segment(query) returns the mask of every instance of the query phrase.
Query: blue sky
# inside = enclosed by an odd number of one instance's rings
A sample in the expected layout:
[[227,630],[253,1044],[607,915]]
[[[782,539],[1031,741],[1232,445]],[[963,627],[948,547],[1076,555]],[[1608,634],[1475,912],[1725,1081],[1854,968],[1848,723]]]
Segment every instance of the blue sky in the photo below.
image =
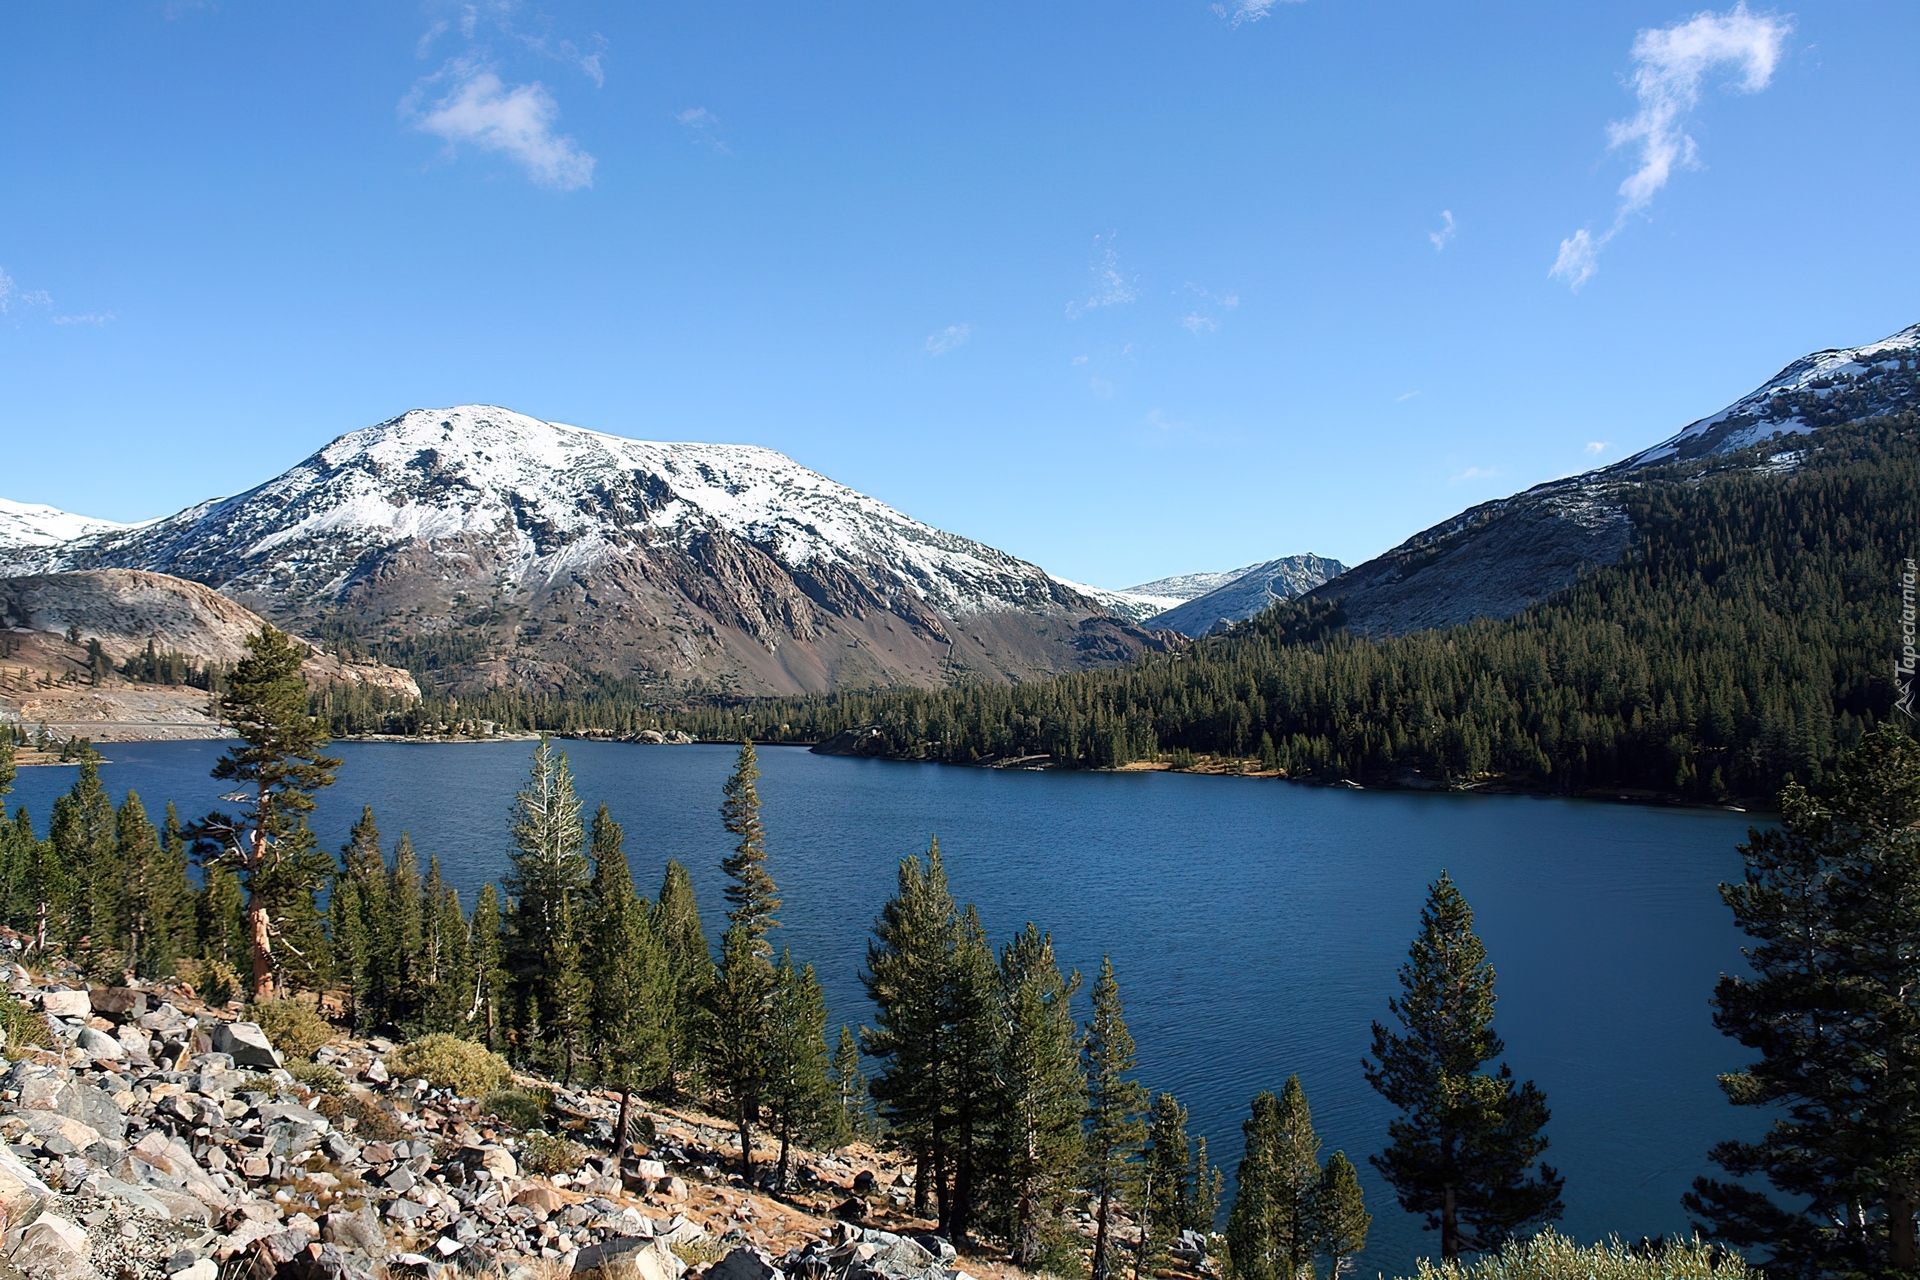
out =
[[1893,1],[1701,10],[1671,3],[1414,5],[1331,0],[772,5],[406,4],[24,0],[0,10],[0,496],[127,520],[257,484],[341,433],[416,407],[482,401],[622,435],[762,443],[939,526],[987,541],[1069,577],[1109,586],[1309,550],[1357,562],[1465,506],[1632,451],[1733,400],[1805,350],[1870,341],[1920,319],[1917,7]]

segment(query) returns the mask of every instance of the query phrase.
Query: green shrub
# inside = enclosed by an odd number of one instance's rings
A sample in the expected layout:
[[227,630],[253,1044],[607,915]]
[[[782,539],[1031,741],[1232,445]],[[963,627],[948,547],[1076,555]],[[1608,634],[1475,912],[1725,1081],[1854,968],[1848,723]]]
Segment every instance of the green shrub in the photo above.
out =
[[1454,1260],[1437,1266],[1426,1259],[1420,1261],[1415,1280],[1758,1280],[1758,1275],[1737,1255],[1717,1250],[1700,1240],[1670,1240],[1648,1248],[1629,1248],[1616,1237],[1601,1245],[1581,1246],[1550,1229],[1529,1240],[1510,1242],[1497,1254],[1466,1265]]
[[524,1172],[541,1176],[573,1172],[584,1163],[589,1153],[586,1148],[570,1140],[541,1133],[535,1133],[528,1136],[519,1162]]
[[288,1062],[308,1062],[315,1052],[333,1038],[334,1028],[310,1004],[294,999],[280,999],[253,1004],[247,1007],[245,1018],[259,1025]]
[[510,1068],[504,1059],[475,1043],[444,1033],[434,1033],[396,1049],[386,1060],[388,1070],[395,1080],[423,1078],[436,1088],[449,1088],[462,1097],[479,1098],[506,1087],[511,1077]]
[[552,1096],[546,1092],[510,1087],[496,1090],[485,1097],[481,1108],[484,1114],[491,1116],[514,1128],[524,1131],[540,1128]]
[[334,1067],[314,1062],[294,1062],[286,1069],[296,1082],[317,1094],[343,1095],[348,1091],[345,1080]]
[[0,995],[0,1032],[4,1033],[7,1048],[22,1047],[50,1048],[52,1044],[52,1037],[44,1014],[31,1009],[9,996]]

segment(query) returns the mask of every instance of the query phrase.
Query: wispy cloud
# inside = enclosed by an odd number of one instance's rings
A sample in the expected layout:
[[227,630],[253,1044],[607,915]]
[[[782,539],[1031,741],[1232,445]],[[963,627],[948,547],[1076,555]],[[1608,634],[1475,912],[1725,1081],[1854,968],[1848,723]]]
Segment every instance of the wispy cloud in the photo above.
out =
[[1584,450],[1587,454],[1597,456],[1612,446],[1611,442],[1589,442],[1584,445]]
[[110,312],[104,313],[88,313],[73,315],[55,315],[49,318],[56,325],[79,325],[102,326],[114,320],[115,316]]
[[1447,483],[1453,485],[1475,480],[1498,478],[1504,474],[1503,470],[1496,468],[1485,468],[1477,466],[1470,466],[1450,477]]
[[1401,394],[1395,398],[1395,403],[1403,403],[1418,397],[1421,393],[1418,389]]
[[1177,431],[1187,428],[1189,424],[1184,421],[1173,419],[1160,408],[1156,407],[1148,411],[1143,420],[1145,424],[1158,430],[1168,432]]
[[1089,389],[1092,394],[1101,399],[1110,399],[1114,394],[1115,388],[1113,382],[1097,377],[1089,378]]
[[1095,238],[1095,255],[1089,266],[1092,282],[1091,293],[1084,303],[1071,300],[1067,305],[1067,316],[1074,319],[1088,310],[1132,303],[1137,299],[1136,282],[1122,271],[1113,234]]
[[1277,0],[1224,0],[1226,2],[1211,4],[1212,11],[1236,27],[1246,23],[1256,22],[1268,16]]
[[21,290],[13,278],[0,267],[0,315],[11,314],[15,308],[27,306],[51,306],[51,296],[44,290]]
[[1437,252],[1444,250],[1456,234],[1456,222],[1450,210],[1442,210],[1441,215],[1444,224],[1440,229],[1428,232],[1428,237]]
[[[519,165],[534,183],[560,191],[590,187],[596,160],[570,137],[555,131],[559,108],[551,95],[539,81],[508,87],[492,69],[457,58],[435,75],[420,81],[400,106],[417,130],[439,136],[453,149],[465,146],[501,153]],[[448,91],[425,106],[423,101],[442,84]]]
[[673,118],[688,131],[688,135],[692,141],[724,154],[731,154],[730,148],[720,134],[720,122],[717,116],[705,107],[691,107],[675,113]]
[[1180,325],[1197,337],[1218,330],[1218,320],[1206,312],[1207,307],[1230,311],[1238,307],[1240,299],[1236,293],[1217,293],[1189,280],[1176,292],[1176,296],[1183,294],[1197,296],[1201,301],[1201,305],[1179,320]]
[[1609,148],[1637,147],[1639,165],[1619,187],[1620,205],[1609,228],[1597,235],[1584,227],[1563,241],[1549,277],[1565,280],[1576,291],[1596,272],[1598,255],[1634,214],[1644,212],[1677,168],[1698,167],[1697,146],[1685,130],[1688,115],[1697,107],[1707,75],[1726,68],[1736,73],[1731,89],[1754,94],[1769,86],[1793,25],[1788,18],[1750,12],[1743,1],[1724,13],[1705,11],[1669,27],[1640,30],[1630,51],[1634,66],[1630,80],[1639,104],[1633,117],[1608,126]]
[[930,356],[939,357],[963,345],[969,340],[971,333],[971,326],[963,323],[949,326],[928,336],[925,341],[924,350]]

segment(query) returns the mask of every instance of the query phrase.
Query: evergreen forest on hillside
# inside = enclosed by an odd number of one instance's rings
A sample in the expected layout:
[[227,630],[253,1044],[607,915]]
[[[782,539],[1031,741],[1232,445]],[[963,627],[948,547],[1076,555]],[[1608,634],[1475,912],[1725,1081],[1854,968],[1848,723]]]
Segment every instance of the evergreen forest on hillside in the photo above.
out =
[[1337,605],[1286,603],[1226,634],[1124,666],[1021,684],[980,683],[935,690],[899,689],[708,705],[662,705],[640,682],[607,677],[554,696],[505,691],[398,706],[362,689],[323,694],[320,712],[336,733],[425,731],[457,721],[566,733],[680,729],[704,739],[813,743],[853,730],[859,753],[955,763],[1045,755],[1058,767],[1104,768],[1216,755],[1301,777],[1474,782],[1491,778],[1534,789],[1636,788],[1703,799],[1769,796],[1790,777],[1813,782],[1890,712],[1898,571],[1920,523],[1920,420],[1911,413],[1819,432],[1778,463],[1769,444],[1726,459],[1649,470],[1625,497],[1636,533],[1628,557],[1517,616],[1375,641],[1345,634]]

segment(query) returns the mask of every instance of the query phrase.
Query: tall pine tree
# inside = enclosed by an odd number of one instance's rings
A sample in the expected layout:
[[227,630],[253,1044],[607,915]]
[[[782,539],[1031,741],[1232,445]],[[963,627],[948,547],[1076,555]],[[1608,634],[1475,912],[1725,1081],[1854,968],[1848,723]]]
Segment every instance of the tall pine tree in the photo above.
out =
[[699,1058],[700,1020],[705,997],[714,980],[715,968],[702,925],[690,875],[678,861],[668,861],[661,889],[651,913],[652,930],[665,955],[669,988],[666,1031],[667,1069],[664,1084],[669,1093],[677,1094],[694,1088],[700,1080]]
[[771,1026],[776,980],[766,933],[778,924],[772,914],[779,906],[774,883],[765,866],[766,852],[755,783],[758,773],[752,742],[743,742],[734,771],[724,786],[721,811],[726,829],[739,839],[736,849],[721,862],[730,879],[725,894],[730,906],[719,968],[706,997],[702,1053],[709,1084],[735,1121],[740,1144],[742,1175],[750,1185],[753,1180],[753,1131],[759,1121],[768,1083]]
[[[572,916],[589,878],[579,803],[566,756],[555,751],[543,736],[530,761],[529,780],[517,796],[510,829],[513,841],[512,868],[504,883],[513,903],[508,968],[514,979],[519,1053],[530,1059],[550,1057],[542,1016],[550,1023],[557,1004],[563,1017],[574,1011],[584,1018],[584,1007],[574,987],[580,980],[580,964]],[[564,980],[568,990],[556,989]],[[561,1059],[571,1056],[562,1048]]]
[[616,1157],[625,1156],[632,1092],[653,1089],[665,1079],[668,1067],[668,1009],[672,996],[667,957],[654,932],[648,907],[635,890],[624,846],[623,833],[603,803],[592,820],[591,845],[594,873],[588,892],[588,924],[583,949],[585,972],[592,994],[592,1048],[597,1079],[620,1090],[621,1100],[615,1143]]
[[1133,1070],[1135,1046],[1124,1019],[1119,987],[1109,957],[1103,957],[1102,970],[1092,992],[1093,1014],[1081,1049],[1087,1090],[1085,1188],[1094,1199],[1095,1239],[1091,1265],[1092,1280],[1108,1280],[1117,1254],[1112,1241],[1112,1218],[1116,1201],[1124,1196],[1132,1181],[1134,1163],[1146,1133],[1140,1116],[1146,1104],[1146,1089],[1128,1077]]
[[1062,976],[1049,936],[1031,923],[1001,950],[999,977],[1005,1032],[1000,1061],[997,1149],[997,1224],[1010,1242],[1011,1261],[1018,1266],[1032,1269],[1055,1225],[1080,1164],[1087,1085],[1080,1072],[1076,1022],[1069,1003],[1080,984],[1080,975]]
[[1748,1068],[1720,1076],[1721,1086],[1735,1105],[1767,1108],[1773,1124],[1759,1141],[1726,1141],[1713,1148],[1712,1159],[1735,1178],[1763,1177],[1784,1200],[1738,1182],[1699,1178],[1685,1203],[1706,1234],[1745,1250],[1764,1250],[1769,1277],[1914,1276],[1920,1268],[1920,1021],[1914,1006],[1920,971],[1920,748],[1903,728],[1888,724],[1845,755],[1820,794],[1791,783],[1781,795],[1779,828],[1752,831],[1742,850],[1746,874],[1720,891],[1752,943],[1745,951],[1753,976],[1722,976],[1714,993],[1715,1025],[1759,1056]]
[[785,949],[776,968],[770,1010],[765,1093],[769,1123],[780,1143],[774,1182],[782,1190],[790,1185],[792,1145],[827,1129],[834,1099],[825,1034],[828,1008],[811,964],[797,969]]
[[1390,1124],[1388,1150],[1369,1159],[1395,1189],[1402,1207],[1440,1230],[1443,1260],[1468,1252],[1494,1252],[1517,1231],[1553,1220],[1562,1213],[1560,1174],[1537,1160],[1549,1145],[1543,1130],[1550,1116],[1543,1093],[1530,1081],[1518,1084],[1504,1063],[1494,1075],[1481,1069],[1504,1050],[1492,1029],[1495,973],[1473,928],[1472,910],[1445,871],[1431,888],[1417,936],[1399,973],[1402,995],[1388,1004],[1402,1028],[1398,1033],[1374,1023],[1372,1057],[1364,1066],[1368,1082],[1402,1113]]
[[313,896],[331,871],[332,860],[317,847],[305,820],[314,807],[313,792],[331,784],[340,761],[322,754],[329,740],[320,722],[309,714],[307,690],[301,669],[305,649],[269,625],[247,639],[248,654],[226,678],[221,704],[222,721],[242,740],[214,765],[213,778],[238,784],[245,797],[237,814],[215,811],[195,825],[196,851],[204,866],[231,869],[244,887],[253,999],[273,999],[291,974],[310,977],[321,969],[323,937]]

